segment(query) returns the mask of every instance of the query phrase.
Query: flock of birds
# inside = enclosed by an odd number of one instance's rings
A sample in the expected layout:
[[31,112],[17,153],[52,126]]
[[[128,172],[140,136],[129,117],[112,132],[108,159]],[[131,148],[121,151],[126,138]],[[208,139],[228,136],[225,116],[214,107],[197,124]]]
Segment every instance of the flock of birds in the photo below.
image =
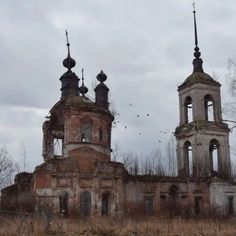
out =
[[[148,114],[148,112],[142,115],[141,114],[137,114],[134,109],[135,107],[132,103],[128,103],[129,107],[132,108],[133,111],[130,114],[137,119],[139,119],[141,120],[145,118],[149,118],[150,120],[151,116],[149,112]],[[122,122],[121,119],[121,115],[122,114],[118,113],[117,114],[116,120],[113,123],[114,127],[120,126],[120,127],[125,129],[123,130],[128,130],[128,125],[126,120],[126,122]],[[161,136],[165,135],[174,134],[174,132],[172,132],[168,129],[164,130],[158,130],[158,131]],[[162,139],[158,139],[157,141],[158,143],[162,143],[163,140]],[[140,130],[138,133],[139,137],[140,135],[141,137],[142,133]],[[141,126],[140,127],[141,129]]]

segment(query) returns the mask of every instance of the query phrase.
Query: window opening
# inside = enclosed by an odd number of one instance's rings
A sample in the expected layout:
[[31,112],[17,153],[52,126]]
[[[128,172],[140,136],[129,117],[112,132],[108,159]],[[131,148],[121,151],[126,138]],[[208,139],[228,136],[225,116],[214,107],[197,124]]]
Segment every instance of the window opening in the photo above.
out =
[[190,142],[188,140],[184,145],[184,157],[185,161],[184,159],[186,174],[187,174],[191,176],[193,175],[193,162],[192,147]]
[[228,196],[227,199],[227,212],[228,210],[227,214],[229,215],[233,215],[234,213],[234,197],[232,196]]
[[68,194],[69,193],[65,192],[59,196],[59,205],[60,213],[64,213],[62,214],[66,215],[68,214]]
[[202,206],[202,197],[200,196],[196,196],[194,200],[195,204],[195,214],[198,214],[196,215],[200,214]]
[[107,216],[109,215],[110,201],[109,202],[110,198],[110,194],[108,193],[106,193],[102,195],[102,216]]
[[214,105],[212,97],[210,95],[206,95],[204,98],[204,102],[205,114],[205,119],[208,121],[212,121],[216,120],[214,118]]
[[210,143],[209,149],[210,153],[210,160],[211,170],[217,172],[219,171],[219,144],[217,140],[212,140]]
[[184,107],[185,105],[185,123],[189,123],[193,121],[193,117],[192,104],[192,98],[188,96],[187,98],[186,96]]
[[102,129],[100,126],[99,133],[99,142],[102,142],[103,138],[103,134]]
[[89,217],[91,213],[91,193],[87,191],[80,193],[80,211],[82,216],[85,217]]
[[172,185],[169,190],[169,212],[171,216],[176,215],[178,212],[177,206],[178,200],[178,187],[176,185]]
[[145,196],[144,199],[144,206],[145,214],[148,215],[152,215],[153,213],[153,196]]
[[63,139],[55,138],[53,140],[54,149],[53,147],[53,154],[56,156],[62,156],[63,154]]
[[83,123],[81,127],[81,141],[84,142],[91,142],[91,124],[89,123]]

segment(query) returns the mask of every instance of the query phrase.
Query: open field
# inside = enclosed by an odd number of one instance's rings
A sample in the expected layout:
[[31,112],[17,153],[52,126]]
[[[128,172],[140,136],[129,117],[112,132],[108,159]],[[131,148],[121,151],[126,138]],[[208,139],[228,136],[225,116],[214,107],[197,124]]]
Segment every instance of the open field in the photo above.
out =
[[188,220],[179,218],[171,219],[148,218],[138,219],[119,219],[101,218],[88,220],[68,219],[53,219],[51,223],[47,225],[47,221],[30,217],[6,218],[1,216],[0,223],[0,235],[8,236],[39,235],[65,235],[71,236],[82,235],[93,236],[97,235],[104,236],[160,236],[225,236],[236,236],[236,219],[190,219]]

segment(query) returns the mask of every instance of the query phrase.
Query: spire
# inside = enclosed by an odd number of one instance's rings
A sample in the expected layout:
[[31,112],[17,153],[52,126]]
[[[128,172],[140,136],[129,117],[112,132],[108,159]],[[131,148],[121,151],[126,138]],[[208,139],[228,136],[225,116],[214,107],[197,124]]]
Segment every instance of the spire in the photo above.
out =
[[198,46],[198,39],[197,30],[196,15],[195,2],[192,3],[193,7],[194,23],[194,33],[195,43],[194,54],[193,54],[195,58],[194,57],[193,64],[193,72],[203,72],[202,64],[203,62],[201,58],[200,59],[201,53],[199,50],[200,50]]
[[68,32],[66,29],[65,33],[66,37],[66,42],[67,42],[66,44],[68,52],[67,59],[66,57],[63,61],[63,65],[69,70],[71,70],[71,68],[73,68],[76,64],[75,60],[72,58],[71,59],[70,50],[70,45],[68,37]]
[[82,73],[81,71],[82,75],[82,85],[79,89],[79,91],[82,95],[83,96],[88,92],[88,88],[84,85],[84,70],[82,67]]
[[70,96],[78,96],[79,94],[79,89],[78,87],[79,79],[75,73],[71,71],[71,67],[72,69],[76,64],[75,60],[72,57],[71,59],[70,50],[70,45],[68,37],[68,33],[66,30],[66,44],[68,52],[67,59],[66,57],[63,61],[63,65],[68,69],[60,78],[61,84],[61,98],[64,98]]

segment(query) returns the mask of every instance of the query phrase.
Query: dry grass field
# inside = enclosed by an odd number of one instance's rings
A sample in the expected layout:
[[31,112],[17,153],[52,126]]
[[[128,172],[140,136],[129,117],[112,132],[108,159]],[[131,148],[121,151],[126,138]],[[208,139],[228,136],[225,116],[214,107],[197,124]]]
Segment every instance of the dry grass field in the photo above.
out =
[[88,220],[68,219],[53,219],[51,223],[47,225],[47,221],[30,217],[26,217],[10,218],[0,217],[0,235],[9,236],[52,235],[62,235],[75,236],[80,235],[95,236],[95,235],[104,236],[178,236],[236,236],[236,219],[188,219],[188,220],[179,218],[171,219],[148,218],[138,219],[121,219],[101,218]]

